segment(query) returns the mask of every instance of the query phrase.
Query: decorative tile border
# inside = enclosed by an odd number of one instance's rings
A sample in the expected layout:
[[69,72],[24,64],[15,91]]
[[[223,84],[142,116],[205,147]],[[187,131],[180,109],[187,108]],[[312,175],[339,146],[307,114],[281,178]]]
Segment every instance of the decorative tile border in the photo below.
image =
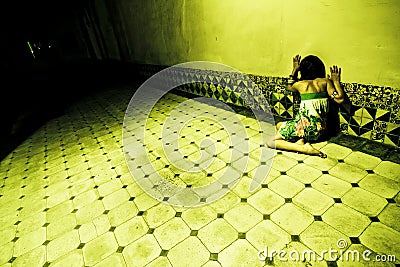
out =
[[[248,78],[257,85],[260,90],[252,90],[248,80],[243,79],[243,75],[233,72],[224,72],[211,70],[185,69],[181,71],[175,69],[174,73],[169,73],[165,76],[166,82],[171,81],[190,80],[192,76],[201,81],[183,85],[177,89],[196,95],[213,98],[227,103],[242,107],[248,107],[246,103],[252,107],[261,110],[268,110],[268,105],[277,120],[291,119],[298,110],[301,99],[298,95],[287,90],[287,78],[281,77],[275,77],[247,74]],[[348,107],[340,106],[339,111],[340,131],[345,134],[356,136],[382,143],[400,147],[400,89],[353,83],[341,83],[352,104]],[[156,65],[138,65],[139,75],[148,78],[166,67]]]

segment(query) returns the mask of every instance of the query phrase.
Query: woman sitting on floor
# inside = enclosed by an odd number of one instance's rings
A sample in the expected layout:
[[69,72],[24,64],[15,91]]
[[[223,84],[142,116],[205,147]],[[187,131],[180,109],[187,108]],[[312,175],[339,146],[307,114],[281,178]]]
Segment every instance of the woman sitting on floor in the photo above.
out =
[[[301,60],[301,56],[297,55],[293,59],[293,70],[288,81],[288,90],[300,93],[301,101],[299,110],[292,120],[276,123],[277,134],[272,138],[267,141],[267,145],[272,148],[298,152],[310,155],[317,155],[325,159],[326,155],[313,147],[310,142],[319,142],[326,133],[327,125],[327,117],[329,106],[329,97],[339,104],[343,103],[346,97],[340,83],[341,69],[334,65],[330,69],[331,75],[326,77],[324,63],[316,56],[310,55]],[[300,79],[297,78],[300,72]]]

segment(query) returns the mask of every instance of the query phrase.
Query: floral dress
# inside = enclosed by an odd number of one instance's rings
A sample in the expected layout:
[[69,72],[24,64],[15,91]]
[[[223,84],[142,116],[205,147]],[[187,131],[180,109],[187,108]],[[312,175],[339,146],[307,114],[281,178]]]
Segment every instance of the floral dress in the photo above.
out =
[[328,97],[326,92],[318,92],[314,93],[301,94],[301,100],[299,112],[295,116],[292,120],[287,121],[282,124],[278,131],[282,138],[287,141],[294,142],[303,137],[307,141],[316,141],[320,139],[326,130],[326,121],[328,109]]

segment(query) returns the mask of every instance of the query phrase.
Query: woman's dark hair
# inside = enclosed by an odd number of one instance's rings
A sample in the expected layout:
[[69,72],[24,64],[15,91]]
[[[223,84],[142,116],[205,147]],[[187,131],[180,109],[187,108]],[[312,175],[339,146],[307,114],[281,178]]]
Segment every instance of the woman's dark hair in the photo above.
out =
[[305,58],[301,60],[299,70],[301,74],[301,80],[312,80],[318,78],[325,78],[326,73],[324,63],[318,57],[313,55],[310,55],[305,57]]

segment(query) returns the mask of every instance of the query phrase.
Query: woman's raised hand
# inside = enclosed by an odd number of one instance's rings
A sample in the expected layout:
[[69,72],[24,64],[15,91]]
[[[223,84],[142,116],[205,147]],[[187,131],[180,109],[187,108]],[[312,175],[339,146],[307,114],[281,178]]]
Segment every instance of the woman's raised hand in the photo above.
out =
[[301,56],[299,55],[295,55],[297,56],[293,57],[293,68],[294,70],[298,70],[300,66]]
[[339,66],[333,65],[330,69],[331,75],[329,76],[328,74],[328,78],[329,78],[333,81],[339,81],[340,83],[341,75],[341,68],[337,67]]

